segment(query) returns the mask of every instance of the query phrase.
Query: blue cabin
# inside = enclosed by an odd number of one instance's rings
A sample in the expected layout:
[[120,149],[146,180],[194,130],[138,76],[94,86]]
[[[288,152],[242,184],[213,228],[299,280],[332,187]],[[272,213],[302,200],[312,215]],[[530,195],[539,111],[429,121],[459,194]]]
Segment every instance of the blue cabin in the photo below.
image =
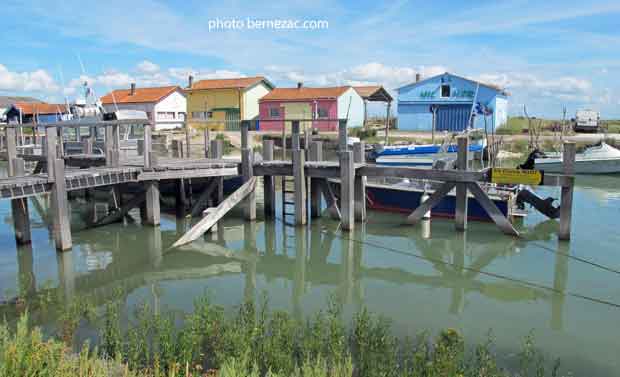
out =
[[402,130],[412,130],[429,131],[433,129],[433,121],[435,121],[435,130],[440,131],[458,132],[467,129],[469,125],[473,128],[486,129],[490,132],[507,122],[507,101],[508,93],[499,87],[475,81],[446,72],[442,74],[414,82],[397,89],[398,97],[397,103],[398,121],[398,128]]

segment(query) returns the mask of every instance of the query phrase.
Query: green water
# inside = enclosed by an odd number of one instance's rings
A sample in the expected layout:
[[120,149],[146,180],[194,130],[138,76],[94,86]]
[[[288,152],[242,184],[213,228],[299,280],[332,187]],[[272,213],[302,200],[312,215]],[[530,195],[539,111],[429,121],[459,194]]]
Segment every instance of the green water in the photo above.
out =
[[[208,290],[216,303],[232,308],[246,298],[268,294],[271,307],[288,310],[300,318],[324,307],[329,295],[336,295],[349,315],[362,306],[391,318],[399,335],[414,335],[423,330],[435,331],[448,327],[460,329],[469,343],[484,341],[492,328],[498,349],[508,365],[515,362],[524,336],[533,331],[536,343],[548,357],[560,357],[563,367],[580,376],[616,376],[620,374],[620,308],[611,304],[620,304],[620,257],[620,234],[618,230],[620,211],[620,177],[579,178],[575,196],[573,239],[570,243],[559,243],[556,236],[557,224],[533,213],[518,226],[524,235],[519,239],[503,236],[493,224],[470,222],[466,234],[457,233],[451,220],[434,220],[427,226],[405,226],[402,215],[371,212],[368,223],[357,227],[354,233],[341,233],[336,222],[326,219],[315,221],[306,228],[289,227],[280,219],[274,222],[242,223],[234,213],[222,222],[217,232],[181,249],[170,249],[170,245],[186,230],[189,223],[163,214],[161,227],[141,226],[137,212],[131,214],[136,221],[83,230],[80,219],[88,205],[72,203],[74,248],[69,252],[56,254],[50,234],[31,200],[32,245],[19,248],[15,247],[9,201],[0,202],[0,291],[4,297],[56,287],[69,296],[86,295],[102,303],[120,286],[126,290],[124,310],[129,313],[143,301],[160,310],[190,311],[195,297]],[[50,326],[55,320],[52,313],[33,313],[40,323]],[[559,197],[558,190],[545,190],[547,194]],[[587,264],[576,257],[599,264]]]

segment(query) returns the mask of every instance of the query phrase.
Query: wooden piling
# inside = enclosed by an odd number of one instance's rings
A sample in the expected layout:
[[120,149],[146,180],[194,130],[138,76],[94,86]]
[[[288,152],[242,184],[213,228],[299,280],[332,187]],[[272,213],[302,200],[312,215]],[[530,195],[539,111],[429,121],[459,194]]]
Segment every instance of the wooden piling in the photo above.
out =
[[53,217],[53,232],[55,240],[56,248],[61,251],[72,249],[72,241],[70,225],[70,219],[68,199],[65,178],[65,172],[64,159],[60,158],[54,160],[53,171],[54,182],[51,196]]
[[[467,226],[468,206],[467,183],[456,183],[456,197],[455,220],[455,226],[457,230],[462,231],[466,230]],[[469,146],[468,139],[465,135],[457,138],[458,149],[457,154],[457,170],[467,171]]]
[[112,127],[107,126],[109,127],[105,127],[105,145],[104,143],[105,151],[105,156],[106,166],[110,167],[114,166],[114,133]]
[[[242,147],[241,152],[242,164],[241,168],[243,181],[245,183],[249,181],[253,178],[253,150],[249,146],[249,121],[241,121],[241,133]],[[248,194],[244,200],[244,216],[246,220],[253,221],[256,219],[256,196],[254,190]]]
[[205,127],[204,131],[203,132],[203,140],[204,156],[205,158],[209,158],[209,150],[210,136],[208,127]]
[[292,158],[294,181],[294,195],[295,217],[295,221],[296,225],[302,225],[306,224],[307,220],[306,178],[305,175],[305,151],[303,150],[297,149],[292,151]]
[[145,181],[146,187],[146,213],[145,220],[146,224],[156,226],[160,225],[160,197],[159,182],[155,181]]
[[291,145],[291,150],[296,151],[294,150],[299,150],[301,149],[300,138],[300,122],[297,120],[293,120],[292,123]]
[[[210,159],[222,159],[223,155],[223,141],[215,139],[216,140],[211,140],[210,145]],[[221,177],[215,177],[218,181],[216,192],[216,197],[212,205],[216,205],[220,203],[224,200],[223,187],[223,183],[224,179]]]
[[348,151],[341,151],[339,156],[340,168],[340,196],[341,218],[342,229],[346,231],[352,231],[354,228],[354,190],[355,170],[354,166],[353,153]]
[[188,122],[185,122],[185,158],[189,159],[190,158],[191,146],[191,129]]
[[[27,244],[31,242],[30,224],[28,206],[28,198],[11,199],[12,214],[14,225],[16,241],[19,244]],[[13,176],[25,176],[25,164],[23,159],[19,158],[14,158],[10,163],[12,167]]]
[[48,173],[48,178],[53,179],[53,173],[55,161],[57,157],[57,151],[56,147],[57,141],[57,130],[53,127],[46,127],[45,130],[46,134],[45,141],[46,165],[47,175]]
[[[355,175],[354,192],[355,201],[354,205],[355,221],[365,222],[367,218],[366,203],[366,187],[367,177]],[[365,142],[359,142],[354,144],[353,149],[353,153],[354,163],[361,164],[365,163]]]
[[12,162],[17,156],[16,133],[16,129],[10,125],[6,125],[5,128],[6,141],[7,157],[7,161],[9,162],[8,167],[8,176],[14,176],[15,174],[14,167]]
[[[574,183],[572,180],[569,186],[562,186],[561,191],[560,218],[560,222],[558,238],[561,240],[570,240],[571,236],[572,210]],[[576,152],[576,146],[574,142],[564,142],[563,159],[563,167],[565,175],[573,175],[574,173],[575,158]]]
[[345,119],[340,119],[339,121],[338,132],[338,146],[339,144],[338,150],[341,151],[346,151],[348,148],[347,122],[347,120]]
[[[275,217],[275,176],[263,176],[264,206],[264,213],[266,218],[271,218]],[[272,140],[265,139],[262,141],[263,161],[269,161],[273,160],[274,150],[274,141]]]
[[[310,209],[312,218],[317,218],[321,216],[321,184],[320,179],[314,178],[310,178]],[[309,144],[309,161],[323,161],[323,156],[322,141],[314,141]]]

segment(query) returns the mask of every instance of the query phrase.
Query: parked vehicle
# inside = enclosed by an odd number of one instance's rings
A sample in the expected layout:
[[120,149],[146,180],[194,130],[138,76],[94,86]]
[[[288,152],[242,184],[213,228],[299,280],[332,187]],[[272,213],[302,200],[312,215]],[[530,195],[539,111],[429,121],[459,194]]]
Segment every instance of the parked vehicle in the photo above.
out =
[[597,132],[599,127],[600,113],[596,111],[592,110],[584,109],[586,110],[577,110],[574,125],[574,131],[593,132]]

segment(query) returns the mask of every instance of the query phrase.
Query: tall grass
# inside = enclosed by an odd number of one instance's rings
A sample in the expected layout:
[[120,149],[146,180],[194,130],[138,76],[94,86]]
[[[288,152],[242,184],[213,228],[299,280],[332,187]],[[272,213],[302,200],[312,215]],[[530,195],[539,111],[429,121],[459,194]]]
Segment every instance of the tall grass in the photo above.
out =
[[[548,365],[534,346],[533,337],[529,334],[523,342],[518,371],[510,371],[500,368],[491,337],[483,344],[467,347],[464,339],[456,330],[448,329],[435,336],[423,333],[414,339],[396,337],[390,319],[375,315],[363,307],[349,324],[345,324],[341,306],[334,297],[329,300],[326,309],[300,321],[285,311],[269,309],[267,298],[258,305],[246,301],[231,313],[214,304],[205,296],[196,299],[193,312],[180,317],[171,313],[155,313],[146,305],[140,305],[128,324],[121,324],[119,302],[110,302],[100,309],[96,322],[101,332],[91,348],[87,342],[76,355],[61,330],[59,339],[44,340],[39,329],[29,329],[27,314],[23,315],[14,329],[5,323],[0,326],[0,376],[192,376],[218,375],[222,377],[251,376],[294,377],[386,377],[395,376],[420,377],[461,376],[465,377],[544,376],[559,376],[559,361],[546,370]],[[75,317],[91,315],[78,304],[71,314],[70,328],[75,329]]]

